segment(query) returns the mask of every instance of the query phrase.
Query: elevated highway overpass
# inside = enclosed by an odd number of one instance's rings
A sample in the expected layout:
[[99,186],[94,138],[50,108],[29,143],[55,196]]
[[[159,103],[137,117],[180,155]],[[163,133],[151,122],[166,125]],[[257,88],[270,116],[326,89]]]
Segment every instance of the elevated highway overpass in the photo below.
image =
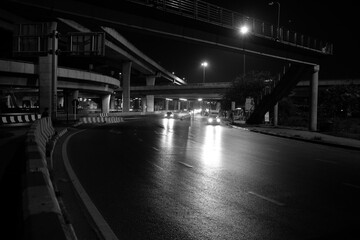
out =
[[[143,85],[152,86],[156,85],[177,84],[182,85],[186,83],[164,69],[138,50],[121,36],[122,29],[137,31],[147,34],[155,34],[168,38],[174,38],[242,54],[261,56],[281,62],[285,66],[286,72],[282,73],[277,89],[264,102],[259,104],[256,108],[257,113],[251,118],[251,122],[258,122],[262,120],[263,114],[276,104],[278,100],[287,95],[300,80],[303,74],[310,72],[311,83],[311,129],[315,131],[317,122],[317,94],[319,59],[332,54],[333,44],[298,33],[257,20],[203,1],[185,1],[177,4],[173,1],[157,0],[142,0],[122,1],[115,5],[110,1],[54,1],[50,2],[38,0],[4,0],[2,10],[7,12],[8,20],[2,24],[5,30],[17,34],[11,24],[22,23],[23,18],[35,22],[51,22],[47,29],[46,34],[73,31],[85,34],[89,32],[102,32],[106,36],[104,40],[105,52],[103,57],[89,56],[83,56],[75,58],[66,54],[62,55],[48,54],[40,57],[40,70],[44,66],[43,76],[39,78],[40,82],[40,108],[49,107],[56,116],[57,100],[57,75],[51,73],[51,63],[58,62],[65,67],[77,67],[81,69],[94,71],[117,78],[119,73],[123,73],[119,84],[123,89],[122,98],[125,112],[129,109],[130,95],[130,75],[131,85],[139,86]],[[240,36],[238,32],[240,24],[248,24],[251,28],[250,35],[245,38]],[[107,95],[102,97],[103,111],[107,111],[111,96]],[[49,41],[49,46],[67,47],[61,40]],[[148,110],[153,110],[152,103],[155,95],[147,95]],[[72,95],[75,99],[78,91],[74,89]],[[49,91],[53,94],[42,94]],[[42,83],[51,82],[51,84],[41,84]],[[57,52],[52,48],[52,53]]]

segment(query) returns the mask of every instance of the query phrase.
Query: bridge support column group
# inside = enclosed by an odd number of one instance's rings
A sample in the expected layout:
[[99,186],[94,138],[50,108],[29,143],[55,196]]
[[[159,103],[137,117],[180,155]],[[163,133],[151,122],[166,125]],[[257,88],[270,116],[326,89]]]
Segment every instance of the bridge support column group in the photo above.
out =
[[318,77],[320,68],[319,65],[317,65],[313,67],[312,78],[310,82],[310,113],[309,115],[310,119],[309,130],[312,131],[317,131],[317,115],[318,95]]

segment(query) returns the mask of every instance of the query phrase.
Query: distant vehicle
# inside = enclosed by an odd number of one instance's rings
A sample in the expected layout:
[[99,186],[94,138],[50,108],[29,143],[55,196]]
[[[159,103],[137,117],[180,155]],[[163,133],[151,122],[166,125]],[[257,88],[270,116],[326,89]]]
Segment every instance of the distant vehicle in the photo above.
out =
[[210,113],[207,118],[207,124],[215,125],[219,125],[221,122],[221,121],[220,117],[218,113]]
[[165,118],[174,118],[174,116],[173,112],[166,112],[164,115]]
[[185,110],[182,110],[177,114],[178,116],[181,120],[186,119],[191,117],[191,115],[189,111]]

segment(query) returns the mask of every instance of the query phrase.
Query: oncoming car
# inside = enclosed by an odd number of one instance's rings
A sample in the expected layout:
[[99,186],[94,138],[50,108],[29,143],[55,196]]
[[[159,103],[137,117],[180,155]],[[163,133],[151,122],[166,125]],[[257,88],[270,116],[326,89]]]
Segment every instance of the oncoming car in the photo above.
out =
[[166,112],[164,115],[165,118],[174,118],[174,114],[171,112]]
[[219,117],[218,113],[214,114],[215,113],[210,113],[207,118],[207,124],[217,125],[221,123],[220,117]]

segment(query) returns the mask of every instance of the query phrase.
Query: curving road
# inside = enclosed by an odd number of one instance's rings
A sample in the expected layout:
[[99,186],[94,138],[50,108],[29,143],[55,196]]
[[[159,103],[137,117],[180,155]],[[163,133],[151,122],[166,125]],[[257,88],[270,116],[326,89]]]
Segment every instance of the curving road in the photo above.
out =
[[359,152],[264,135],[223,126],[208,126],[202,118],[181,121],[177,119],[146,118],[112,125],[101,126],[80,131],[68,137],[64,153],[77,177],[90,198],[118,239],[300,239],[350,239],[358,226],[360,194],[360,180],[359,175],[360,165]]

